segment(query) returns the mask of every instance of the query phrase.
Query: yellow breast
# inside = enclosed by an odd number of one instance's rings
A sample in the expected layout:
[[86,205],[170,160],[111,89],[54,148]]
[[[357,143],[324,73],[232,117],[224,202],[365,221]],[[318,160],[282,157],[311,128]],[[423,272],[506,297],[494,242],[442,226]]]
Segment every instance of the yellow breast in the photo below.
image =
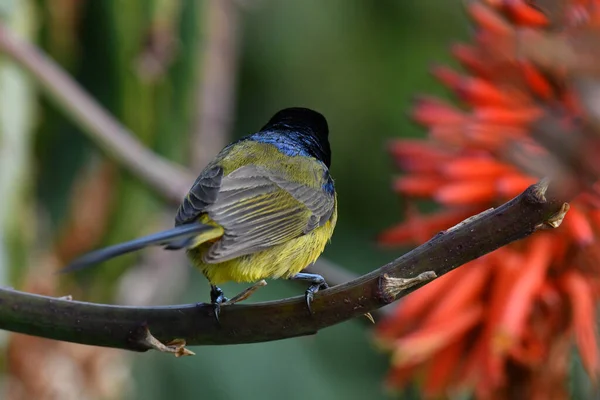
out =
[[288,278],[296,274],[317,260],[322,253],[334,230],[337,218],[337,201],[336,207],[329,221],[307,234],[266,250],[247,255],[220,263],[210,264],[202,262],[202,255],[210,247],[208,243],[187,251],[192,263],[199,268],[211,283],[217,285],[228,281],[243,282],[255,282],[262,279]]

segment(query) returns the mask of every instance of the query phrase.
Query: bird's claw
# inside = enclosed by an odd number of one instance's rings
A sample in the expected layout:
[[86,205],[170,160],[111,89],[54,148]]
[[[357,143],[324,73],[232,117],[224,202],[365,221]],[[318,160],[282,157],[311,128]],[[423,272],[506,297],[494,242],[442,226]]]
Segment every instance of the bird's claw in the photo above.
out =
[[321,282],[323,283],[317,283],[313,284],[306,290],[305,295],[306,302],[307,308],[310,314],[312,315],[313,313],[311,306],[311,302],[313,301],[315,292],[316,293],[322,289],[326,289],[330,286],[325,282]]
[[229,300],[225,296],[223,292],[220,288],[216,286],[212,286],[210,296],[211,294],[211,302],[213,309],[214,315],[217,323],[221,323],[219,317],[221,309],[221,304],[226,302]]

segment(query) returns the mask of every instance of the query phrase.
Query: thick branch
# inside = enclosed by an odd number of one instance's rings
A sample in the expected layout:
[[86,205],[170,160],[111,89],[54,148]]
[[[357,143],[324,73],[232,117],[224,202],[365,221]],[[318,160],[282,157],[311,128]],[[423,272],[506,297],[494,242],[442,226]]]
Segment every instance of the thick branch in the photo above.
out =
[[390,303],[420,287],[423,282],[394,294],[394,285],[401,280],[394,278],[413,278],[419,276],[441,276],[463,264],[516,240],[526,237],[547,224],[563,207],[563,199],[551,197],[543,183],[531,187],[518,197],[494,210],[489,210],[437,235],[428,242],[388,264],[353,281],[317,293],[312,306],[314,314],[309,316],[303,296],[259,304],[223,306],[220,316],[221,326],[216,323],[210,305],[190,305],[138,308],[101,305],[56,299],[8,290],[0,290],[0,329],[8,330],[65,341],[142,351],[153,347],[148,340],[147,329],[163,343],[182,338],[191,345],[233,344],[268,341],[312,334],[323,328],[357,317]]
[[0,22],[0,52],[8,55],[34,76],[41,86],[74,120],[107,154],[117,160],[171,201],[179,203],[186,193],[194,178],[188,171],[156,155],[141,144],[128,129],[123,126],[84,91],[58,66],[35,47],[20,39]]

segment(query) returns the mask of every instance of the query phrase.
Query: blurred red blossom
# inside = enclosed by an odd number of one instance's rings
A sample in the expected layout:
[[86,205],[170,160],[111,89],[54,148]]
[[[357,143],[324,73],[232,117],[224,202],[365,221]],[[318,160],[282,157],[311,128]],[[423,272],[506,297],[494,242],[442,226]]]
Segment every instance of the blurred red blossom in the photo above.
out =
[[[377,343],[392,352],[392,366],[387,379],[388,387],[401,388],[410,380],[417,379],[425,395],[434,397],[462,390],[474,390],[479,398],[513,398],[516,392],[526,398],[567,398],[567,381],[571,343],[575,343],[591,379],[595,382],[600,370],[595,323],[596,304],[600,294],[600,252],[596,245],[600,229],[600,193],[594,188],[575,198],[560,229],[539,233],[503,248],[465,265],[409,295],[376,329]],[[406,220],[382,233],[379,239],[383,245],[419,244],[469,216],[505,202],[520,193],[540,177],[527,175],[506,159],[507,149],[516,142],[528,148],[531,156],[544,153],[532,140],[530,126],[551,110],[568,124],[586,117],[568,77],[576,72],[593,73],[592,60],[598,59],[593,47],[580,46],[560,60],[560,43],[578,43],[575,39],[600,35],[600,0],[565,0],[552,20],[531,0],[483,0],[468,2],[467,9],[476,25],[473,43],[453,45],[452,52],[468,73],[462,74],[443,66],[434,68],[433,74],[460,99],[458,106],[428,96],[418,99],[412,113],[414,120],[428,128],[427,140],[396,140],[389,149],[398,167],[406,173],[395,180],[393,189],[409,200]],[[410,201],[414,199],[433,199],[442,206],[438,212],[422,216]],[[543,52],[548,43],[557,43],[557,47]]]

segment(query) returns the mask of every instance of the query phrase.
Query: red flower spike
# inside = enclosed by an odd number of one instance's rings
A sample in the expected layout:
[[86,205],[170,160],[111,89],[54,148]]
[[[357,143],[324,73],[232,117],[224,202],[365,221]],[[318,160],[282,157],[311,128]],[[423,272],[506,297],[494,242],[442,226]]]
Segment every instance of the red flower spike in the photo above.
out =
[[405,141],[394,141],[390,143],[389,149],[394,157],[402,159],[408,158],[417,159],[422,158],[427,159],[430,161],[444,161],[452,158],[452,155],[442,148],[422,141],[413,141],[407,140]]
[[536,183],[537,179],[530,177],[522,175],[516,174],[507,174],[498,180],[496,185],[497,193],[504,198],[509,199],[514,197],[524,191],[530,186]]
[[524,76],[524,78],[532,92],[542,100],[548,100],[552,99],[555,95],[554,91],[551,85],[548,80],[544,77],[542,73],[535,68],[530,62],[526,61],[520,61],[520,65]]
[[596,227],[600,227],[600,209],[596,209],[594,210],[590,210],[588,213],[588,217],[594,226],[595,225]]
[[541,12],[528,5],[522,0],[505,0],[504,3],[514,22],[519,25],[523,25],[533,27],[545,27],[549,25],[549,22],[546,16]]
[[[426,291],[416,291],[409,294],[402,302],[400,306],[394,309],[393,314],[393,318],[382,320],[376,327],[378,340],[391,341],[395,340],[399,333],[405,333],[416,329],[420,325],[415,325],[414,322],[419,321],[421,316],[426,313],[429,308],[434,306],[437,302],[454,284],[454,279],[449,279],[456,275],[460,277],[464,276],[464,273],[460,273],[461,269],[457,269],[440,278],[433,281],[427,285],[430,289]],[[403,321],[403,323],[394,323],[394,321]]]
[[576,197],[575,201],[585,206],[587,210],[588,217],[593,220],[592,213],[594,213],[596,209],[600,209],[600,197],[590,192],[585,192],[580,194]]
[[472,1],[467,7],[469,13],[475,22],[482,28],[495,34],[506,35],[511,35],[514,31],[513,26],[488,7],[476,1]]
[[481,178],[494,179],[507,173],[516,172],[514,167],[501,163],[492,158],[458,158],[448,163],[442,167],[440,172],[446,177],[452,179],[468,179]]
[[378,242],[383,245],[389,245],[406,244],[418,242],[416,238],[420,233],[427,238],[431,238],[438,232],[448,228],[458,223],[474,213],[475,208],[466,208],[462,209],[455,209],[424,216],[415,217],[414,214],[409,217],[406,223],[396,226],[385,231],[378,236]]
[[400,366],[420,362],[441,349],[457,340],[478,322],[482,316],[483,310],[480,305],[470,306],[470,307],[459,314],[436,324],[428,326],[397,340],[395,344],[395,351],[392,359],[393,365]]
[[433,193],[435,193],[438,188],[444,184],[444,180],[436,176],[418,176],[405,176],[396,179],[393,186],[394,191],[400,192],[409,197],[431,197]]
[[476,75],[486,79],[492,76],[489,66],[485,64],[482,54],[475,48],[465,44],[459,43],[453,45],[451,49],[452,53],[464,67],[468,69]]
[[436,66],[431,68],[431,73],[440,81],[447,87],[456,91],[461,86],[463,79],[461,75],[452,69],[448,67],[444,66]]
[[490,270],[489,265],[483,264],[476,260],[462,267],[465,270],[460,280],[455,278],[456,282],[452,289],[444,295],[444,302],[439,302],[430,309],[426,318],[423,324],[434,324],[440,321],[447,319],[455,310],[467,308],[477,300],[483,293],[490,274]]
[[449,183],[439,189],[434,196],[435,200],[440,203],[449,206],[467,205],[474,204],[479,204],[493,201],[496,197],[496,188],[495,182],[486,180],[472,180],[458,183]]
[[473,112],[473,116],[477,121],[492,124],[513,126],[517,125],[525,125],[533,122],[540,118],[543,114],[543,110],[535,107],[527,108],[523,107],[518,109],[512,109],[501,107],[480,107]]
[[436,397],[442,395],[445,387],[452,385],[453,379],[456,374],[457,366],[461,364],[461,354],[464,349],[464,342],[458,341],[451,344],[437,353],[432,359],[424,384],[424,393],[426,397]]
[[525,328],[526,318],[530,310],[534,296],[542,286],[545,274],[549,266],[552,252],[551,251],[554,239],[549,235],[539,235],[531,238],[529,245],[529,249],[522,264],[528,266],[515,276],[510,295],[505,304],[505,311],[500,317],[500,323],[494,340],[498,349],[509,348],[521,334]]
[[[507,134],[511,133],[516,136],[519,135],[519,132],[507,129],[501,129],[498,127],[492,127],[488,126],[484,128],[480,125],[474,124],[469,127],[464,129],[462,140],[455,139],[455,142],[459,143],[463,146],[467,146],[475,149],[494,150],[502,149],[506,144],[506,139],[503,134]],[[431,138],[436,138],[433,133],[435,131],[432,129]]]
[[505,248],[501,248],[485,257],[491,258],[488,262],[493,265],[495,274],[493,278],[496,283],[492,289],[487,313],[489,317],[486,324],[486,329],[491,333],[497,331],[505,311],[506,304],[508,303],[513,291],[513,287],[520,269],[524,263],[524,258],[521,253]]
[[585,214],[579,210],[576,206],[572,205],[571,206],[567,215],[563,221],[565,227],[579,245],[584,246],[592,244],[595,240],[595,236],[592,227]]
[[436,99],[426,98],[422,98],[417,103],[412,112],[412,118],[417,122],[424,125],[441,124],[454,125],[463,123],[465,120],[465,115],[453,106],[442,102]]
[[506,351],[506,346],[498,346],[496,334],[500,329],[502,318],[506,311],[506,307],[513,292],[513,286],[523,262],[523,256],[519,253],[506,248],[502,248],[486,256],[494,267],[495,275],[492,280],[496,283],[491,290],[484,329],[476,348],[474,357],[470,362],[465,372],[469,376],[473,376],[483,363],[484,375],[489,380],[489,384],[495,388],[503,382],[504,376],[502,366]]
[[432,72],[434,76],[447,86],[455,91],[457,95],[470,104],[476,106],[490,106],[509,107],[515,104],[521,96],[519,96],[515,93],[511,96],[505,94],[491,83],[479,78],[472,78],[464,77],[449,68],[441,66],[433,69]]
[[447,126],[439,125],[431,128],[429,132],[430,138],[446,145],[454,147],[461,147],[465,146],[468,142],[463,136],[464,128],[460,126]]
[[[586,369],[594,378],[600,369],[594,318],[600,295],[600,248],[596,243],[600,228],[600,182],[595,187],[573,199],[569,212],[560,227],[511,244],[462,267],[411,294],[377,329],[377,337],[395,352],[390,384],[399,387],[412,377],[421,382],[424,396],[446,396],[449,390],[470,389],[479,398],[505,398],[517,384],[526,398],[548,398],[566,391],[571,327]],[[472,215],[511,199],[541,178],[527,175],[522,171],[539,171],[537,160],[547,152],[532,140],[530,127],[548,110],[564,117],[565,123],[586,118],[577,92],[571,91],[564,65],[544,56],[542,46],[549,46],[558,28],[577,46],[577,41],[600,35],[600,0],[565,0],[564,16],[553,15],[553,33],[545,32],[549,20],[526,0],[473,0],[467,7],[477,27],[473,43],[453,45],[452,52],[471,75],[463,75],[445,67],[437,67],[432,73],[463,101],[460,108],[433,98],[419,99],[413,112],[414,119],[428,129],[427,141],[395,141],[392,151],[395,162],[408,174],[396,181],[395,189],[403,195],[424,196],[440,203],[442,210],[431,216],[420,215],[414,208],[409,211],[407,220],[383,233],[379,241],[387,246],[426,241],[436,233],[459,222],[461,213],[468,212]],[[518,166],[508,163],[505,157],[516,142],[521,149]],[[449,325],[446,315],[462,316],[460,329]],[[482,310],[476,319],[467,319],[474,306]],[[586,149],[587,154],[594,154],[595,149]]]

